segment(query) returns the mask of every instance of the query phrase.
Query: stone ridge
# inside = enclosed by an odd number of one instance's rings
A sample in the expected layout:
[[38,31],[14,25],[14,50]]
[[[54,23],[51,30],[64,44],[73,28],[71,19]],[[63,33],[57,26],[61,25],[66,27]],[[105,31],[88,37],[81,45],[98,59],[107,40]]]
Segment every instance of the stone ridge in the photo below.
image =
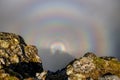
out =
[[42,61],[38,55],[38,51],[36,47],[32,45],[27,45],[22,37],[13,33],[1,32],[0,33],[0,80],[120,80],[120,62],[117,58],[113,57],[106,57],[108,56],[102,57],[98,57],[93,53],[89,52],[84,55],[84,56],[74,60],[69,63],[64,69],[56,71],[56,72],[47,71],[43,70],[42,63]]

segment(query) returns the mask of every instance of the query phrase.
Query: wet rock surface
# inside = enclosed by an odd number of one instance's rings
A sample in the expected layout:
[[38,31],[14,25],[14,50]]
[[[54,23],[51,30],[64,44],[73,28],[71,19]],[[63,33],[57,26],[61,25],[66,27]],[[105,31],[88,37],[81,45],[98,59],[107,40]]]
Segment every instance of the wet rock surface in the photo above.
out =
[[107,57],[109,56],[102,57],[98,57],[93,53],[89,52],[84,55],[84,56],[74,60],[67,65],[64,69],[56,71],[56,72],[47,71],[43,70],[42,63],[42,61],[38,55],[38,51],[36,47],[32,45],[27,45],[22,37],[18,35],[12,33],[0,32],[0,80],[120,80],[120,62],[117,58],[113,57]]

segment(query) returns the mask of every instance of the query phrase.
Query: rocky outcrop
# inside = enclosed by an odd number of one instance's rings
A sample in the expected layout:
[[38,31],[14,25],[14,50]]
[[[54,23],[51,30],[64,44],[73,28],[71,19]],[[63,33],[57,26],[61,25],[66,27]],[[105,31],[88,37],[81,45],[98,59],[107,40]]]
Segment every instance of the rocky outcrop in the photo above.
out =
[[26,44],[21,36],[11,33],[9,33],[1,32],[0,35],[0,80],[2,79],[3,80],[9,80],[9,79],[13,80],[17,80],[21,79],[19,80],[25,79],[31,77],[31,78],[36,76],[36,73],[40,73],[43,72],[42,63],[42,62],[39,56],[38,55],[38,51],[36,47],[32,45],[28,45]]
[[27,45],[24,41],[22,37],[18,35],[12,33],[0,32],[0,80],[120,80],[120,62],[117,58],[111,57],[98,57],[93,53],[86,53],[84,56],[74,60],[67,65],[64,69],[56,71],[57,72],[45,71],[44,71],[42,66],[42,62],[39,56],[38,55],[38,51],[36,47],[32,45]]
[[112,57],[97,57],[95,54],[91,53],[86,53],[84,56],[78,59],[76,59],[70,63],[67,67],[67,71],[66,72],[68,76],[69,80],[87,80],[85,79],[90,80],[108,80],[110,77],[110,80],[113,80],[116,74],[116,78],[118,78],[114,80],[117,80],[120,76],[120,63],[116,58]]

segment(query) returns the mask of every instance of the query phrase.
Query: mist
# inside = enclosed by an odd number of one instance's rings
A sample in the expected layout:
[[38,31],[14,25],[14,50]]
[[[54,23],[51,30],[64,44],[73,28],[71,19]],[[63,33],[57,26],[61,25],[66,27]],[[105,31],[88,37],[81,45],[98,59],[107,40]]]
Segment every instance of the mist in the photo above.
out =
[[[15,33],[20,35],[25,39],[26,43],[32,45],[36,45],[39,51],[39,54],[42,59],[44,68],[47,70],[55,71],[64,67],[71,61],[75,58],[79,58],[79,57],[84,55],[87,52],[93,52],[98,56],[114,56],[118,58],[120,58],[120,53],[119,55],[120,49],[119,50],[120,44],[120,35],[119,37],[120,31],[120,1],[118,0],[68,0],[49,0],[0,0],[0,31],[3,32],[8,32]],[[50,51],[56,49],[57,49],[61,51],[60,53],[54,53]],[[55,45],[55,47],[51,48],[52,45]],[[58,43],[62,44],[62,46],[58,44]]]

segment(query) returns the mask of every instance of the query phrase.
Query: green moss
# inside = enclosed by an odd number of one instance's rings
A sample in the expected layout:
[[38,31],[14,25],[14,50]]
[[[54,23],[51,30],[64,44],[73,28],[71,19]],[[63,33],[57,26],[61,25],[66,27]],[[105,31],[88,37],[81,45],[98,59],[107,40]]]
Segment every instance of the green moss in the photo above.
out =
[[0,80],[20,80],[17,78],[12,76],[8,76],[4,78],[0,78]]
[[97,68],[98,69],[104,68],[103,64],[105,64],[105,61],[104,60],[97,57],[93,59],[95,60],[93,61]]
[[120,62],[116,60],[117,61],[113,60],[108,60],[102,59],[98,57],[94,58],[94,61],[93,61],[96,66],[96,70],[98,70],[100,74],[105,75],[103,74],[109,73],[114,74],[120,77]]

